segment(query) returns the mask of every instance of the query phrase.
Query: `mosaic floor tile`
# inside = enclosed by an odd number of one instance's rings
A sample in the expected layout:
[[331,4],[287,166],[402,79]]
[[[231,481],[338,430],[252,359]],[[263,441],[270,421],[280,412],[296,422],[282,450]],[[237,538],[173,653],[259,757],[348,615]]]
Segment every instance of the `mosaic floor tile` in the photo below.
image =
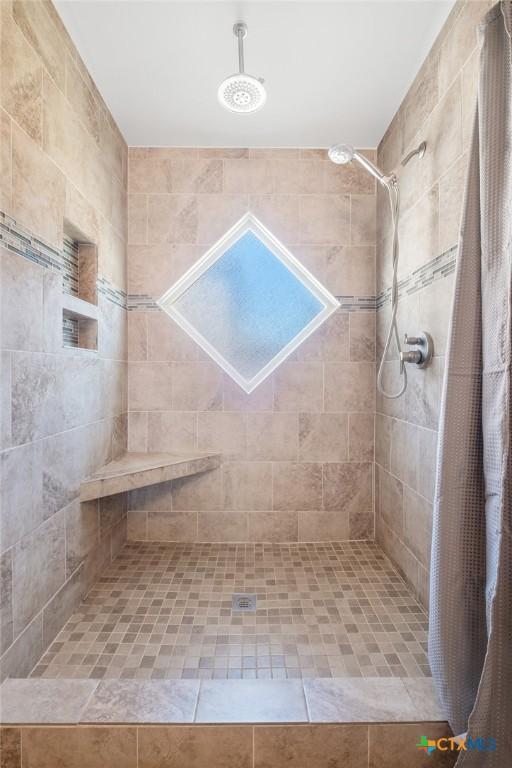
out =
[[[99,579],[78,611],[72,616],[31,673],[31,677],[61,678],[176,679],[293,679],[303,677],[417,677],[430,675],[427,659],[427,617],[377,544],[362,542],[310,544],[181,544],[129,543]],[[250,613],[231,612],[233,593],[257,594],[257,611]]]

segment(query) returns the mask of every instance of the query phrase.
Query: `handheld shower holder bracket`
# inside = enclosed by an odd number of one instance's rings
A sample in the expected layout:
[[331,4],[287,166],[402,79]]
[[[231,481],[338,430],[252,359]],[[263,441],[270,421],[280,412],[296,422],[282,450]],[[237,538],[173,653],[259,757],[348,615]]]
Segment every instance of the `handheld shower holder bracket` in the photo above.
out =
[[416,336],[409,336],[405,333],[404,343],[414,348],[404,352],[400,352],[400,361],[402,366],[406,363],[413,364],[419,368],[425,368],[430,364],[433,354],[433,340],[429,333],[421,330]]

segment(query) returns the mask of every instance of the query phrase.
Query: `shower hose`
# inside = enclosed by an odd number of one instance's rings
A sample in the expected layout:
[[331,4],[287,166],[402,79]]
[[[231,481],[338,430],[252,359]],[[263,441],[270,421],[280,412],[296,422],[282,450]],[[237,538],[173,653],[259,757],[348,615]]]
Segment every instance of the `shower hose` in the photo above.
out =
[[[391,299],[391,315],[387,334],[379,366],[377,378],[377,390],[385,397],[389,399],[395,399],[399,397],[405,392],[407,385],[407,374],[404,363],[401,358],[401,345],[398,331],[397,320],[398,298],[398,276],[399,242],[398,232],[399,214],[399,206],[400,200],[398,182],[394,175],[388,178],[385,185],[388,192],[392,221],[392,276]],[[395,339],[399,357],[399,374],[401,383],[399,390],[395,393],[387,392],[383,384],[384,368],[387,356],[393,337]]]

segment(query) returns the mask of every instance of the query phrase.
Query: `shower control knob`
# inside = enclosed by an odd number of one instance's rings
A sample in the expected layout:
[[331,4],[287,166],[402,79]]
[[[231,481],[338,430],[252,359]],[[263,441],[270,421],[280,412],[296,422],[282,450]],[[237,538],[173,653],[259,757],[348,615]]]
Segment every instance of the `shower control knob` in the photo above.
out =
[[416,365],[419,368],[424,368],[430,364],[433,354],[433,344],[432,337],[426,332],[421,331],[415,336],[410,336],[405,333],[404,343],[409,346],[415,347],[415,349],[408,351],[400,352],[400,360],[402,364],[408,363]]
[[422,364],[423,358],[421,351],[417,350],[412,351],[400,352],[400,359],[402,363],[409,363],[417,365]]

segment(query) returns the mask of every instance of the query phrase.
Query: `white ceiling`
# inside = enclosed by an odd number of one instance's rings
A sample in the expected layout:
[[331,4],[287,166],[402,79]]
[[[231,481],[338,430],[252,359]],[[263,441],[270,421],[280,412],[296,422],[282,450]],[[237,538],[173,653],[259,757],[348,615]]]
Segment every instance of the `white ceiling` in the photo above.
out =
[[[324,147],[341,140],[362,147],[376,147],[453,5],[453,0],[388,0],[345,2],[251,0],[247,2],[122,0],[57,0],[57,9],[130,146],[239,146]],[[251,116],[227,113],[216,101],[219,82],[237,70],[236,40],[231,32],[234,21],[245,20],[249,30],[245,43],[246,72],[265,79],[269,99],[263,110]]]

